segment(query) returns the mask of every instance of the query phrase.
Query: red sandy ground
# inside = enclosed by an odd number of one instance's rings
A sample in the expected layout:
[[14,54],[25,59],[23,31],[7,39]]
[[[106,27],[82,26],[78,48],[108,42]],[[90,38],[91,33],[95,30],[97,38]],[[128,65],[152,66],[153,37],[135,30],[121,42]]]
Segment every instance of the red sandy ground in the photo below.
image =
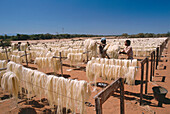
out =
[[[170,65],[170,54],[169,56],[170,50],[170,45],[168,45],[166,50],[165,48],[163,54],[167,56],[160,59],[164,62],[159,62],[159,69],[155,71],[155,77],[153,78],[153,82],[149,82],[148,85],[148,94],[144,96],[144,104],[146,105],[141,106],[139,105],[140,91],[140,78],[141,72],[140,74],[140,69],[139,67],[138,72],[136,78],[136,84],[132,86],[132,85],[123,84],[125,85],[125,113],[128,114],[136,114],[138,113],[143,114],[141,113],[148,114],[169,114],[170,112],[170,91],[166,96],[166,101],[163,105],[163,107],[159,107],[157,106],[158,102],[154,98],[153,94],[152,87],[155,86],[159,85],[166,88],[169,92],[170,90],[170,79],[169,75],[170,71],[169,69]],[[40,102],[39,99],[34,97],[33,99],[29,100],[26,101],[24,96],[23,99],[19,99],[18,101],[18,105],[17,106],[15,100],[11,97],[9,93],[5,92],[0,87],[0,114],[9,114],[13,113],[15,114],[19,112],[21,113],[23,110],[24,114],[34,114],[35,111],[40,114],[44,113],[54,113],[54,111],[50,109],[49,105],[48,107],[48,102],[44,100],[44,101]],[[106,114],[119,114],[120,112],[120,101],[119,96],[120,98],[120,94],[119,92],[115,92],[102,106],[103,113]],[[87,80],[86,74],[83,67],[87,66],[84,64],[80,64],[77,66],[82,66],[82,69],[73,67],[65,66],[63,66],[64,77],[72,79],[85,80]],[[96,94],[102,90],[102,88],[97,87],[97,91],[93,92],[88,102],[89,102],[94,105],[95,105],[94,99],[93,98]],[[86,106],[87,110],[87,114],[94,114],[96,113],[95,108],[94,106],[90,107]],[[103,79],[99,78],[98,77],[97,82],[103,82],[110,83],[112,82],[101,80]],[[65,60],[65,61],[62,62],[65,64],[70,65],[70,62]],[[165,82],[161,82],[162,78],[162,76],[165,76]],[[33,64],[29,64],[29,67],[35,67],[37,66]],[[164,66],[168,67],[166,69],[162,69],[163,65]],[[72,71],[67,71],[68,69],[72,69]],[[140,67],[140,63],[139,61],[139,65]],[[149,71],[149,75],[150,77],[150,73]],[[170,44],[170,42],[167,43]],[[168,62],[165,61],[168,60]]]

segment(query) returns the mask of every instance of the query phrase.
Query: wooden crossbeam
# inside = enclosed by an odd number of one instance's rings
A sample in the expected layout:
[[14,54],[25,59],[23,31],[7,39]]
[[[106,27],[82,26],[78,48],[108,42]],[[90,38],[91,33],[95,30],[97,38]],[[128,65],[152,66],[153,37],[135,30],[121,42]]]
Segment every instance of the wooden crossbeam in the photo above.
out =
[[60,58],[67,59],[67,57],[61,57],[53,56],[53,58]]
[[0,68],[0,71],[8,69],[6,68]]
[[28,54],[21,55],[20,57],[27,56],[25,55],[30,55],[30,53],[26,53]]

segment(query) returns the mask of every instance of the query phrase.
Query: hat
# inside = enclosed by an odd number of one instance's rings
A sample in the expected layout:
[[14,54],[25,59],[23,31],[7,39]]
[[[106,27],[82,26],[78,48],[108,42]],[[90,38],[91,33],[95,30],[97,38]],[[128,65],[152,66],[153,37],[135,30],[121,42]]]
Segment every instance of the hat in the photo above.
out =
[[104,36],[102,39],[101,37],[101,42],[104,41],[106,41],[106,38]]

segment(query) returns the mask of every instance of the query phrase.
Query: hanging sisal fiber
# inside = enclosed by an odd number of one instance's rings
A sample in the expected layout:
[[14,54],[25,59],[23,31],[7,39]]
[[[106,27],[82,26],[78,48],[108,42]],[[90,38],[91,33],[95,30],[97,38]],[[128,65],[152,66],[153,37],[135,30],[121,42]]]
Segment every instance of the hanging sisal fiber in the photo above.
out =
[[11,72],[15,73],[15,74],[18,78],[19,80],[21,78],[22,74],[22,67],[23,69],[22,65],[18,64],[17,64],[14,62],[10,61],[9,63],[8,61],[7,67],[7,71],[11,71]]
[[[84,47],[86,51],[90,51],[92,53],[88,53],[90,54],[88,55],[90,59],[92,57],[96,57],[97,53],[97,44],[95,40],[87,39],[84,41]],[[90,58],[90,56],[91,56],[91,57]]]
[[134,84],[135,76],[137,71],[136,67],[137,63],[137,59],[131,60],[112,59],[100,58],[92,58],[92,60],[87,63],[86,70],[86,75],[88,78],[90,82],[95,82],[97,77],[98,79],[101,75],[102,79],[107,80],[117,79],[117,78],[121,77],[126,79],[126,83],[131,85]]
[[21,51],[25,51],[26,50],[28,46],[27,43],[22,43],[20,47],[21,49]]
[[62,110],[63,107],[66,107],[66,111],[68,109],[71,109],[73,113],[77,112],[77,111],[81,113],[82,114],[85,112],[85,107],[84,103],[89,97],[91,93],[86,81],[81,81],[66,79],[62,77],[56,77],[52,75],[51,75],[47,77],[46,89],[47,88],[49,89],[46,92],[48,100],[49,100],[50,106],[54,106],[54,105],[58,106],[57,114],[58,113],[63,113]]
[[[2,71],[0,71],[0,84],[1,82],[2,77],[6,72],[6,70]],[[1,88],[1,83],[0,86]]]
[[22,64],[22,58],[20,56],[12,55],[11,56],[11,61],[16,62],[14,63]]
[[83,53],[68,53],[67,57],[69,61],[70,59],[71,63],[76,62],[83,62],[84,58],[83,57]]
[[16,43],[13,43],[11,44],[12,50],[17,50],[17,44]]
[[5,60],[0,60],[0,68],[6,68],[7,64],[7,61]]
[[6,91],[9,91],[13,96],[13,97],[17,99],[18,98],[19,84],[18,86],[19,81],[16,75],[14,75],[16,74],[10,71],[7,72],[3,74],[5,75],[2,76],[1,85],[2,89]]
[[39,97],[41,100],[41,95],[45,93],[45,95],[47,98],[52,109],[56,104],[57,108],[57,113],[64,113],[63,111],[63,107],[66,107],[66,110],[71,109],[73,113],[74,113],[78,112],[82,114],[86,113],[86,108],[84,103],[88,100],[91,94],[91,92],[89,86],[86,81],[82,81],[66,79],[62,77],[58,77],[51,75],[47,75],[41,72],[27,68],[23,67],[19,70],[22,74],[20,77],[15,74],[19,72],[13,72],[17,69],[13,68],[17,66],[22,66],[13,62],[9,62],[7,65],[7,72],[3,74],[1,82],[1,85],[3,89],[8,91],[16,98],[18,97],[18,93],[21,89],[23,87],[27,92],[27,98],[31,98],[33,96]]
[[36,57],[35,61],[33,62],[37,64],[38,68],[38,70],[40,70],[46,72],[48,69],[48,71],[51,70],[55,72],[59,71],[60,65],[60,60],[58,58],[48,57]]
[[126,83],[130,85],[134,85],[135,83],[135,79],[137,68],[135,67],[131,67],[133,66],[129,67],[129,69],[127,70],[129,70],[127,74],[125,74]]

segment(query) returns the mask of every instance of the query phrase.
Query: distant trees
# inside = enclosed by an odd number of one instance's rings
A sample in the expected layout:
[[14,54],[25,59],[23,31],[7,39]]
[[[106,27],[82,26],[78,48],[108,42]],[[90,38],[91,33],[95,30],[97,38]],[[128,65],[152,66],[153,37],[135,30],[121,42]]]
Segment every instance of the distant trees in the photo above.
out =
[[0,35],[0,39],[2,39],[4,44],[7,46],[10,45],[10,41],[13,40],[15,41],[20,40],[33,40],[48,39],[61,39],[65,38],[70,39],[68,38],[83,37],[95,37],[100,35],[95,35],[81,34],[59,34],[55,35],[47,33],[48,34],[35,34],[31,35],[23,34],[18,34],[14,36],[9,36],[5,34],[6,35]]
[[[128,35],[129,38],[151,38],[155,37],[153,38],[158,37],[170,37],[170,32],[166,32],[168,33],[161,34],[157,33],[159,34],[149,33],[140,33],[136,34]],[[123,37],[123,34],[122,35]]]
[[126,38],[128,37],[128,34],[127,33],[123,33],[122,36]]
[[[112,36],[114,35],[97,35],[81,34],[59,34],[55,35],[47,33],[48,34],[34,34],[30,35],[24,34],[18,34],[14,36],[9,36],[5,34],[6,35],[0,35],[0,39],[2,39],[5,43],[6,45],[10,45],[10,41],[13,40],[33,40],[48,39],[61,39],[66,38],[66,39],[78,37],[101,37]],[[159,34],[149,33],[141,33],[128,35],[127,33],[123,33],[122,35],[117,35],[117,37],[132,38],[145,38],[160,37],[170,37],[170,32],[166,32],[168,33]],[[116,36],[114,34],[115,38]]]

